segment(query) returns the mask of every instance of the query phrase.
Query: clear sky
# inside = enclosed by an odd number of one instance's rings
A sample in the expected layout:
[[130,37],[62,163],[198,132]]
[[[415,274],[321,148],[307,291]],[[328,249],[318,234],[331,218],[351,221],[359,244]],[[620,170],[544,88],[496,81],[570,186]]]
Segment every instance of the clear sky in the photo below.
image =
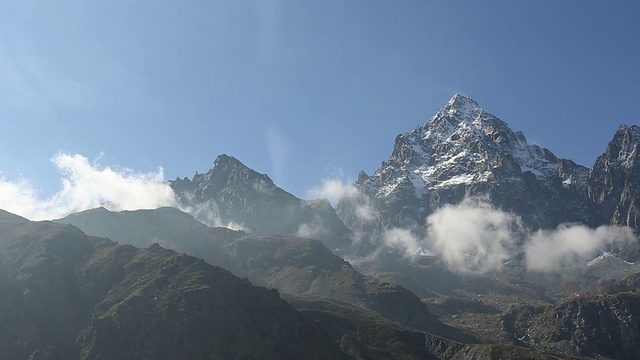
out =
[[303,198],[324,179],[355,180],[360,169],[371,173],[390,155],[395,137],[427,121],[455,92],[473,97],[480,105],[555,154],[590,167],[605,148],[620,123],[640,124],[640,1],[511,1],[264,0],[148,1],[139,0],[83,1],[21,1],[0,2],[0,176],[7,182],[29,182],[42,198],[50,196],[61,188],[61,175],[51,159],[60,153],[79,154],[103,166],[154,174],[162,166],[165,180],[207,171],[221,152],[232,155],[259,172],[266,173],[281,187]]

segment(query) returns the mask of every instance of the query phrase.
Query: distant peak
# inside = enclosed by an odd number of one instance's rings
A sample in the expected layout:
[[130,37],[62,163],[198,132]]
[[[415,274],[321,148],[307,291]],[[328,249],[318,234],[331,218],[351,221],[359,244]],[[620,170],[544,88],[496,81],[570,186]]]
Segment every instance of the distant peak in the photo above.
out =
[[426,122],[424,126],[430,126],[430,124],[438,124],[442,121],[448,124],[444,128],[451,126],[456,127],[463,123],[477,119],[485,112],[474,100],[467,96],[457,93],[438,111],[439,112]]
[[234,157],[226,154],[220,154],[216,159],[213,166],[214,168],[221,167],[229,167],[227,166],[236,167],[246,168],[248,167]]
[[478,103],[471,98],[467,96],[457,93],[449,100],[447,104],[448,106],[453,108],[466,107],[479,107]]
[[216,159],[212,169],[208,172],[206,176],[210,176],[213,174],[217,174],[217,176],[227,177],[232,176],[233,173],[244,173],[247,178],[260,179],[272,184],[274,182],[267,176],[269,175],[259,173],[246,165],[234,157],[225,154],[221,154]]

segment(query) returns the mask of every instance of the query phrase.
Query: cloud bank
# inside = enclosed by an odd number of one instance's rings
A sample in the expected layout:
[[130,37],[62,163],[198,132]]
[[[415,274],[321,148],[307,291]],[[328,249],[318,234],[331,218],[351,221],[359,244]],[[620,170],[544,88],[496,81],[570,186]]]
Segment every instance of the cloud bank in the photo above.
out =
[[607,246],[616,245],[638,241],[632,228],[620,226],[600,226],[596,230],[580,224],[562,224],[557,229],[532,232],[527,230],[518,216],[495,208],[485,202],[474,200],[467,200],[457,205],[449,205],[437,210],[426,219],[426,237],[419,238],[412,229],[388,229],[384,231],[382,239],[386,247],[401,250],[407,258],[415,258],[416,253],[426,249],[433,250],[452,271],[464,274],[481,274],[502,269],[506,261],[513,259],[524,259],[527,270],[539,272],[552,272],[560,270],[564,267],[591,260],[599,253],[605,251]]
[[40,199],[32,184],[26,180],[14,181],[0,179],[0,208],[33,220],[47,220],[63,217],[71,213],[103,206],[113,211],[145,209],[151,209],[163,206],[176,206],[176,201],[172,189],[164,182],[162,169],[148,173],[140,173],[129,169],[115,170],[109,167],[103,167],[97,162],[91,163],[85,156],[61,153],[53,157],[52,161],[60,173],[62,189],[48,199]]
[[577,260],[589,260],[593,258],[597,251],[608,245],[631,242],[637,240],[631,227],[613,226],[601,226],[593,230],[583,225],[568,225],[564,224],[553,231],[539,231],[533,234],[525,245],[525,251],[527,267],[530,270],[544,272],[559,270],[564,265],[568,265]]

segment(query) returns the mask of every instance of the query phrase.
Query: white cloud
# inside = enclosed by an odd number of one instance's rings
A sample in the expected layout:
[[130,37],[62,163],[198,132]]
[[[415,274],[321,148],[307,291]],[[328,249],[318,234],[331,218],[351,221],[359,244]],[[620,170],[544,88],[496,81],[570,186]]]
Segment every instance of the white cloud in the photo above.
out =
[[480,201],[467,200],[460,204],[445,206],[435,212],[427,218],[428,242],[451,269],[461,273],[483,273],[501,269],[505,261],[518,255],[524,253],[528,271],[553,272],[580,259],[591,260],[608,245],[637,241],[633,228],[617,226],[603,226],[593,229],[581,224],[563,224],[553,230],[542,230],[532,233],[525,229],[520,218],[514,214],[505,212],[494,208],[488,204]]
[[422,247],[418,238],[412,234],[411,230],[407,229],[397,228],[390,229],[385,229],[383,233],[383,238],[384,244],[388,247],[394,248],[398,249],[403,252],[405,256],[410,258],[414,256]]
[[27,180],[13,181],[0,179],[0,208],[33,220],[41,220],[59,218],[71,213],[102,206],[114,211],[144,209],[149,209],[165,206],[172,206],[176,204],[173,191],[163,180],[163,171],[160,167],[157,172],[139,173],[129,169],[115,170],[109,167],[102,167],[97,162],[92,163],[84,156],[77,154],[73,155],[61,153],[53,157],[52,161],[61,173],[62,189],[48,199],[40,199],[31,184]]
[[342,169],[338,167],[328,172],[330,176],[321,180],[321,184],[313,187],[306,192],[306,197],[310,199],[327,199],[335,206],[342,196],[357,196],[358,192],[352,181],[344,178],[344,173]]
[[607,245],[635,241],[636,238],[631,228],[618,226],[601,226],[593,230],[583,225],[573,225],[565,224],[552,231],[541,230],[533,234],[525,245],[526,262],[528,270],[547,272],[559,270],[563,265],[567,265],[575,261],[577,257],[583,260],[591,260],[595,255],[596,251],[600,250]]
[[307,192],[306,197],[313,199],[318,199],[325,198],[329,200],[334,206],[343,195],[351,193],[356,191],[356,190],[352,183],[343,180],[338,178],[328,179],[326,178],[321,180],[321,184],[312,188]]
[[524,232],[521,220],[516,216],[493,208],[487,204],[468,200],[458,205],[450,205],[439,209],[427,218],[428,236],[435,250],[452,270],[462,273],[483,273],[501,269],[505,261],[513,255],[516,242]]

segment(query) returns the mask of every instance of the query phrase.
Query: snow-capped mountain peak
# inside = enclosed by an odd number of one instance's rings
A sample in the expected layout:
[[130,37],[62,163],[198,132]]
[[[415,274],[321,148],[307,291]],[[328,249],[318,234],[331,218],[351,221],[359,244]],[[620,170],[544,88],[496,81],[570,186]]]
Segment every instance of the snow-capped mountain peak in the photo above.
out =
[[[483,196],[505,209],[520,210],[537,226],[552,224],[559,220],[576,221],[585,217],[586,207],[582,202],[586,195],[586,182],[589,170],[574,163],[561,161],[548,150],[536,145],[528,144],[524,134],[515,132],[502,120],[480,107],[478,103],[469,97],[457,93],[430,119],[410,132],[398,135],[390,158],[371,176],[359,178],[356,187],[375,203],[380,204],[382,227],[405,223],[423,223],[426,216],[439,207],[446,204],[457,203],[469,196]],[[577,195],[563,205],[559,200],[555,203],[558,193],[564,191],[576,193],[584,192],[583,196]],[[580,207],[580,211],[572,211],[578,216],[564,219],[561,214],[563,207]],[[558,214],[548,214],[542,209],[557,208]],[[345,199],[343,209],[356,208]],[[338,211],[349,216],[339,205]],[[543,197],[555,199],[547,201]]]
[[[501,178],[499,169],[506,167],[510,169],[509,173],[531,172],[542,181],[547,181],[556,175],[559,159],[547,150],[534,145],[529,145],[523,134],[515,134],[505,122],[483,109],[471,98],[457,94],[424,125],[418,127],[410,133],[402,134],[397,138],[392,157],[394,166],[398,164],[407,171],[425,182],[427,189],[440,188],[485,181],[495,177]],[[384,193],[389,193],[387,186]]]

